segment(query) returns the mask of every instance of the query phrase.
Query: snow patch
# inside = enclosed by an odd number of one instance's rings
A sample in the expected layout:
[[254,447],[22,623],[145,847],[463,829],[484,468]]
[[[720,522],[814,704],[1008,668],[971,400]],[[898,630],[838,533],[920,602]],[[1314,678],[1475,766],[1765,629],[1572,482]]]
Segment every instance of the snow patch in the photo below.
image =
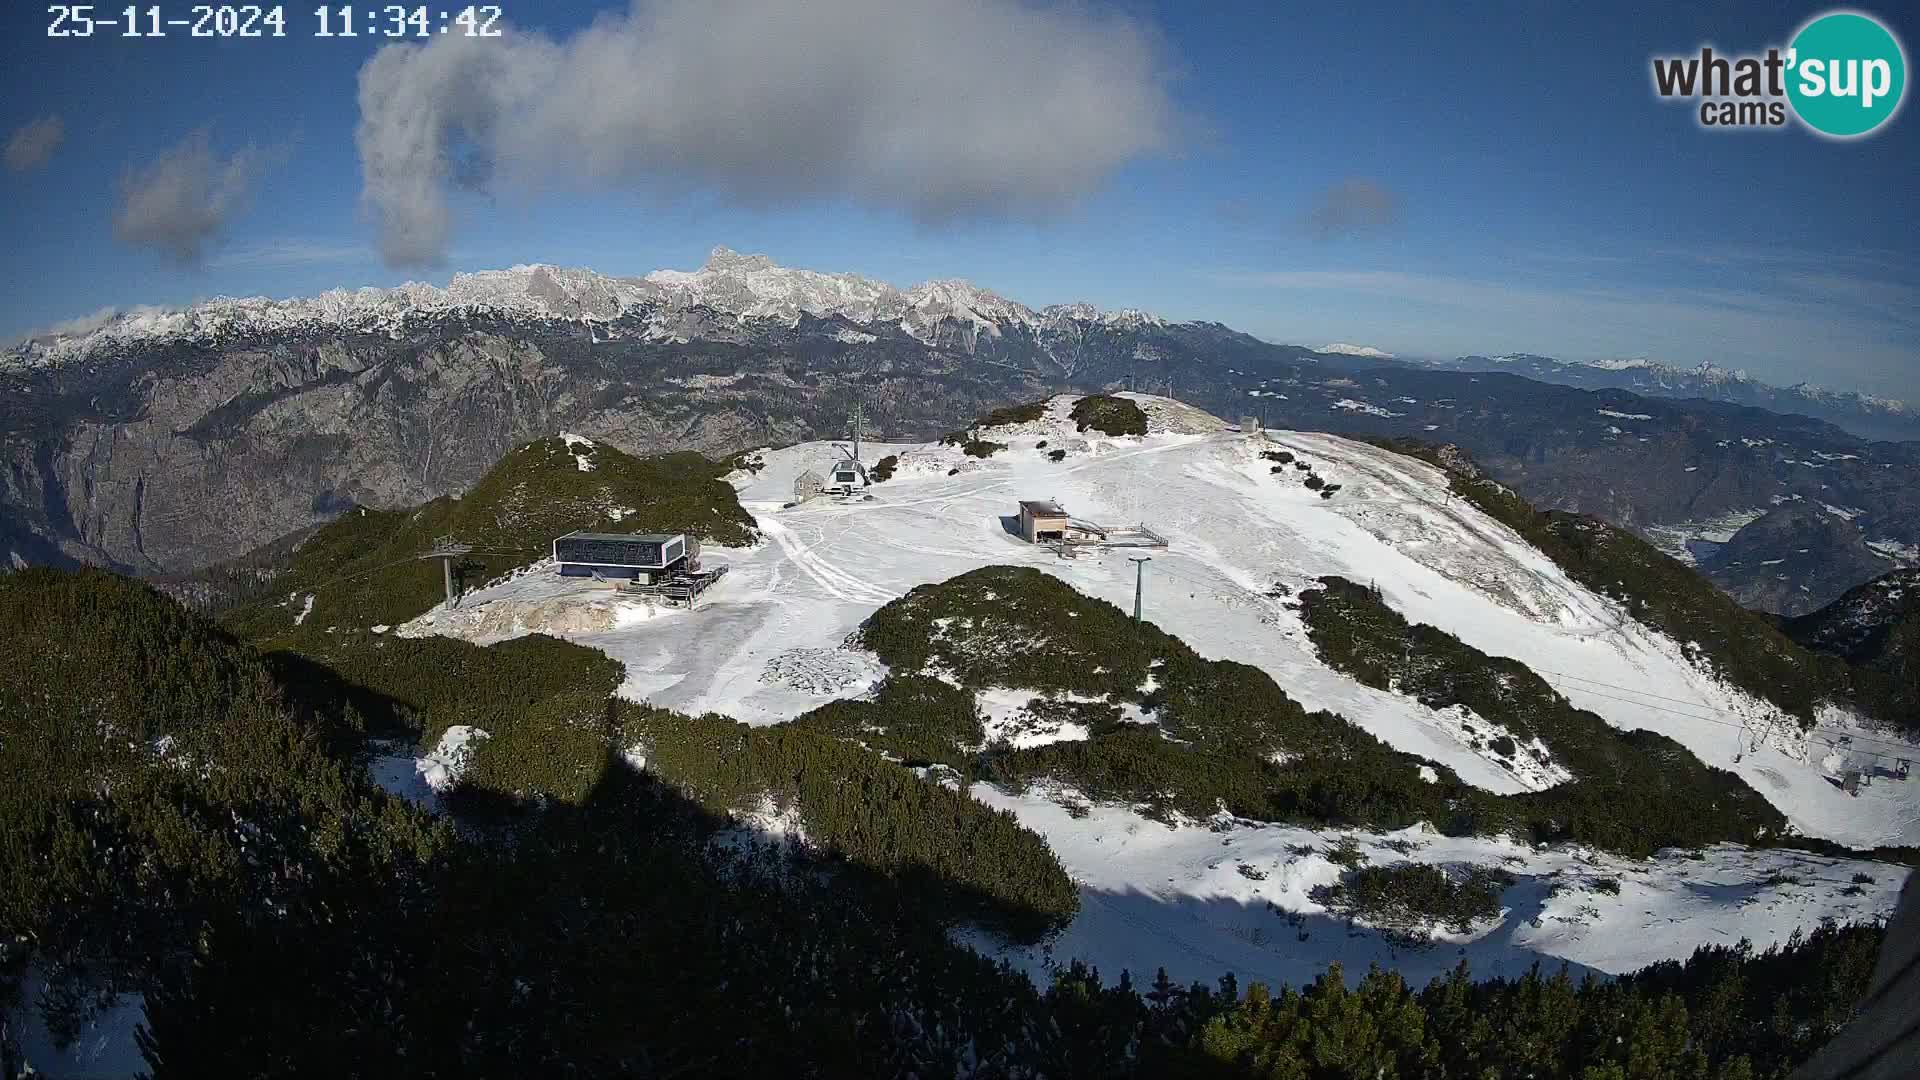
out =
[[490,737],[489,733],[479,728],[466,725],[455,725],[448,728],[442,735],[434,750],[420,761],[417,771],[426,785],[437,794],[443,795],[452,790],[470,766],[476,744]]
[[731,826],[716,833],[708,842],[716,852],[734,855],[749,854],[757,850],[800,851],[811,845],[797,800],[783,804],[763,792],[752,807],[730,813]]
[[1644,526],[1641,530],[1648,540],[1665,553],[1690,565],[1696,564],[1697,558],[1690,545],[1697,541],[1715,544],[1727,544],[1742,528],[1765,515],[1765,509],[1749,508],[1731,511],[1715,517],[1668,524]]
[[20,1007],[0,1015],[0,1028],[7,1028],[8,1038],[17,1041],[25,1074],[76,1080],[120,1080],[145,1074],[149,1067],[139,1049],[135,1030],[146,1021],[144,997],[136,992],[114,995],[98,1008],[91,1009],[81,1018],[77,1031],[56,1035],[47,1019],[47,986],[41,971],[30,968],[20,983]]
[[770,657],[757,679],[762,683],[787,687],[812,695],[843,695],[850,691],[874,684],[882,674],[882,666],[870,655],[846,649],[795,648]]
[[1920,544],[1908,543],[1904,544],[1897,540],[1868,540],[1865,545],[1882,557],[1904,563],[1913,563],[1920,562]]
[[1053,700],[1025,689],[990,688],[977,693],[976,698],[988,744],[1003,743],[1020,749],[1060,742],[1085,741],[1090,733],[1084,725],[1043,715],[1044,710],[1035,710],[1049,700],[1095,702],[1104,702],[1105,699],[1085,698],[1070,695]]
[[1361,400],[1349,398],[1342,398],[1332,404],[1331,409],[1352,411],[1374,416],[1390,418],[1404,416],[1404,413],[1391,411]]
[[476,745],[490,737],[489,732],[467,725],[454,725],[445,730],[433,751],[418,757],[391,751],[375,755],[368,765],[369,774],[378,786],[389,793],[435,812],[441,809],[443,796],[452,791],[471,764]]
[[[1883,918],[1895,907],[1907,867],[1721,844],[1694,854],[1671,850],[1647,860],[1618,858],[1573,845],[1539,849],[1507,838],[1449,838],[1423,825],[1381,836],[1242,822],[1223,815],[1207,822],[1169,826],[1124,808],[1092,803],[1079,793],[1037,785],[1018,796],[978,783],[971,793],[1041,834],[1080,887],[1081,910],[1065,929],[1042,946],[1014,947],[979,933],[961,937],[992,960],[1007,960],[1045,986],[1057,965],[1075,957],[1106,971],[1166,972],[1177,983],[1212,980],[1225,970],[1247,983],[1304,985],[1337,960],[1354,980],[1376,963],[1420,986],[1465,959],[1477,977],[1519,977],[1537,962],[1551,969],[1565,961],[1575,976],[1619,974],[1692,953],[1697,946],[1746,938],[1761,950],[1830,918],[1842,922]],[[1348,844],[1370,865],[1420,864],[1499,867],[1517,879],[1503,890],[1500,914],[1463,935],[1440,928],[1429,947],[1348,921],[1315,898],[1320,887],[1335,884],[1346,871],[1327,854]],[[1855,886],[1855,874],[1873,879]]]

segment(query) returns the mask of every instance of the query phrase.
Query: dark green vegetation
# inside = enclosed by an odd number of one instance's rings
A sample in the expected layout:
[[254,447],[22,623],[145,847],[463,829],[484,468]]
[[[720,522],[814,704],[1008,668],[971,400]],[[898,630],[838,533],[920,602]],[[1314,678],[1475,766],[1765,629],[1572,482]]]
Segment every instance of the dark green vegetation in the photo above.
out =
[[[1203,1026],[1195,1040],[1207,1061],[1232,1063],[1237,1075],[1322,1078],[1529,1077],[1577,1080],[1758,1080],[1784,1077],[1839,1029],[1869,977],[1878,932],[1859,928],[1824,928],[1759,954],[1746,945],[1702,948],[1684,963],[1669,961],[1605,984],[1534,971],[1520,978],[1473,982],[1464,967],[1416,992],[1394,973],[1373,970],[1350,989],[1334,972],[1305,988],[1273,994],[1259,986]],[[1190,1007],[1190,997],[1157,986],[1147,995]]]
[[[693,719],[603,699],[618,670],[547,639],[457,654],[355,656],[350,679],[317,654],[263,656],[148,588],[106,574],[34,571],[0,579],[0,769],[0,1001],[12,1000],[28,968],[52,980],[66,1023],[119,991],[145,995],[143,1047],[156,1080],[210,1076],[1058,1076],[1395,1078],[1452,1075],[1780,1077],[1832,1035],[1863,995],[1880,934],[1874,927],[1824,928],[1782,950],[1712,949],[1605,985],[1544,976],[1474,983],[1464,969],[1417,992],[1378,971],[1350,989],[1337,971],[1299,991],[1133,983],[1069,964],[1044,991],[949,940],[956,916],[1030,933],[1072,910],[1074,896],[1038,840],[1008,819],[806,723],[752,731],[719,717]],[[506,724],[546,726],[521,745],[598,746],[589,781],[549,761],[502,760],[461,787],[459,833],[374,789],[356,760],[363,727]],[[1153,669],[1197,745],[1220,740],[1237,721],[1180,701],[1201,689],[1160,643],[1129,655],[1124,679]],[[759,799],[797,812],[815,850],[719,847],[731,811]],[[1030,668],[944,644],[936,648],[977,674]],[[1103,686],[1100,673],[1064,671],[1050,686]],[[648,759],[641,773],[614,754],[637,742]],[[546,775],[571,794],[527,797]],[[815,715],[820,728],[859,721]]]
[[1845,701],[1884,721],[1914,724],[1917,718],[1894,707],[1888,690],[1879,680],[1863,679],[1838,659],[1807,651],[1762,617],[1743,608],[1688,567],[1630,533],[1591,516],[1556,511],[1540,512],[1513,491],[1486,478],[1457,452],[1408,439],[1380,439],[1377,444],[1444,469],[1453,492],[1518,533],[1584,586],[1619,601],[1634,618],[1695,650],[1728,682],[1772,702],[1810,726],[1818,706],[1825,701]]
[[[300,543],[270,577],[271,594],[226,620],[245,636],[305,635],[399,624],[425,611],[444,598],[441,563],[413,558],[448,533],[475,548],[456,568],[456,588],[471,587],[547,554],[554,537],[576,529],[615,532],[684,532],[724,545],[752,543],[752,518],[738,504],[733,489],[719,478],[733,467],[689,452],[637,459],[605,445],[590,448],[555,437],[528,444],[509,453],[462,497],[440,499],[406,512],[353,508]],[[312,611],[301,618],[307,594],[314,598]]]
[[459,724],[485,730],[489,737],[470,746],[471,759],[462,790],[513,798],[538,796],[575,804],[584,800],[600,781],[613,733],[608,701],[624,676],[622,665],[599,652],[540,634],[482,647],[454,639],[341,634],[315,636],[280,646],[265,659],[298,694],[313,701],[349,703],[373,732],[408,739],[430,751],[448,728]]
[[[1447,817],[1448,793],[1465,787],[1442,772],[1444,783],[1431,785],[1419,777],[1422,760],[1393,750],[1335,714],[1306,712],[1258,668],[1208,660],[1151,624],[1136,627],[1125,613],[1036,570],[1001,566],[986,568],[915,590],[871,615],[856,636],[895,672],[879,690],[890,708],[830,706],[796,722],[851,734],[915,759],[948,763],[975,776],[1014,786],[1049,778],[1069,783],[1091,797],[1144,804],[1154,813],[1209,817],[1221,807],[1245,818],[1394,827]],[[1023,749],[979,745],[982,733],[969,701],[913,673],[943,670],[969,691],[994,687],[1025,689],[1050,698],[1090,728],[1090,738]],[[1120,704],[1136,705],[1153,716],[1151,725],[1123,721]],[[1104,698],[1104,706],[1075,705],[1059,700],[1068,696]]]
[[977,745],[985,738],[972,691],[925,675],[885,679],[872,699],[842,699],[831,702],[793,721],[791,726],[857,742],[897,757],[910,766],[941,764],[964,768],[968,756],[959,748]]
[[1920,730],[1920,569],[1897,571],[1855,588],[1827,607],[1784,623],[1785,634],[1808,649],[1842,659],[1855,667],[1858,680],[1871,683],[1887,704],[1893,716],[1906,718],[1909,729]]
[[977,417],[967,429],[948,433],[940,440],[946,444],[959,446],[967,456],[985,459],[1006,448],[1007,444],[984,439],[978,433],[984,429],[1039,421],[1044,418],[1051,399],[1044,398],[1020,404],[996,408]]
[[1423,863],[1412,862],[1354,868],[1337,883],[1317,889],[1314,898],[1332,910],[1422,943],[1430,938],[1429,926],[1436,921],[1461,934],[1469,933],[1475,920],[1490,918],[1499,914],[1502,891],[1516,880],[1511,875],[1496,867],[1472,866],[1454,869]]
[[[34,571],[0,578],[0,622],[9,649],[0,682],[0,900],[0,1002],[30,965],[53,981],[70,1020],[100,994],[146,993],[155,1075],[535,1075],[567,1065],[592,1076],[680,1070],[702,1075],[863,1075],[958,1050],[860,1035],[886,1017],[931,1030],[957,1009],[1005,1044],[1017,1028],[993,1003],[1036,1000],[1030,988],[944,937],[964,917],[1026,936],[1059,922],[1078,900],[1044,843],[1009,818],[841,741],[792,729],[751,737],[724,719],[695,720],[609,701],[619,666],[592,652],[540,637],[486,650],[457,642],[368,641],[364,652],[261,655],[159,593],[111,574]],[[364,729],[435,732],[457,722],[491,731],[450,802],[472,828],[460,835],[373,787],[357,760]],[[729,824],[713,810],[770,796],[793,802],[818,854],[720,856],[709,841]],[[712,1040],[731,986],[761,986],[761,1004]],[[621,764],[616,751],[638,740],[665,765],[666,783]],[[75,672],[89,672],[88,692],[72,693]]]
[[246,925],[341,918],[355,901],[349,882],[379,880],[403,896],[452,835],[373,787],[340,751],[357,736],[290,702],[255,652],[148,587],[105,573],[32,570],[0,578],[0,776],[0,997],[30,959],[59,987],[141,988],[186,958],[194,928],[223,920]]
[[869,470],[868,477],[870,482],[875,484],[885,482],[891,478],[898,464],[899,459],[897,455],[885,455]]
[[1080,431],[1095,430],[1112,436],[1144,435],[1148,432],[1145,413],[1131,400],[1104,395],[1089,395],[1079,399],[1072,408],[1070,415]]
[[[1424,624],[1410,626],[1371,589],[1331,576],[1300,596],[1302,614],[1316,647],[1331,666],[1378,690],[1395,688],[1436,709],[1458,704],[1523,741],[1544,743],[1553,760],[1572,772],[1575,780],[1541,791],[1503,797],[1475,796],[1468,804],[1476,832],[1510,829],[1537,840],[1577,840],[1612,850],[1644,854],[1669,846],[1697,846],[1723,839],[1753,844],[1778,840],[1786,826],[1784,816],[1735,774],[1707,766],[1676,741],[1649,731],[1621,732],[1593,713],[1575,708],[1539,676],[1517,661],[1480,653],[1443,630]],[[1489,748],[1507,757],[1520,750],[1511,737]]]
[[1006,812],[990,810],[967,795],[927,781],[853,744],[790,724],[757,730],[718,716],[692,718],[623,703],[617,710],[624,741],[637,744],[648,768],[716,815],[747,809],[762,801],[796,806],[810,842],[830,857],[847,860],[897,885],[900,903],[982,921],[1025,941],[1064,924],[1078,908],[1078,893],[1045,843]]
[[1044,418],[1051,398],[1043,398],[1021,404],[997,408],[982,415],[975,421],[974,427],[993,427],[1036,422]]

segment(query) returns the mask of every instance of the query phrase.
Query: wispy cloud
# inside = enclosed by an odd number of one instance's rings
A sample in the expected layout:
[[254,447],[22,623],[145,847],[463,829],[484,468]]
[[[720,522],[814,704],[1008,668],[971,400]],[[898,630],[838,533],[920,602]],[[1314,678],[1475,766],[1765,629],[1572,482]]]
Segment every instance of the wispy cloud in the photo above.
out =
[[1819,251],[1782,245],[1765,245],[1722,243],[1701,246],[1661,247],[1648,252],[1650,256],[1671,261],[1688,262],[1705,266],[1748,268],[1775,266],[1796,266],[1827,269],[1844,268],[1865,272],[1878,271],[1908,272],[1911,257],[1893,249],[1856,248],[1844,251]]
[[365,247],[305,239],[281,239],[220,252],[207,260],[210,266],[223,269],[322,266],[356,263],[367,259],[371,252]]
[[41,168],[49,162],[65,138],[65,122],[58,116],[48,116],[31,121],[15,131],[7,141],[4,152],[5,165],[10,172],[22,173]]
[[1361,235],[1393,227],[1400,221],[1401,201],[1399,195],[1371,179],[1363,177],[1350,177],[1318,194],[1303,214],[1303,224],[1316,239],[1325,240]]
[[[1911,395],[1920,385],[1915,366],[1920,354],[1914,311],[1920,308],[1920,293],[1905,285],[1849,275],[1763,275],[1746,287],[1617,284],[1567,285],[1376,269],[1344,269],[1217,273],[1208,276],[1223,286],[1316,296],[1347,311],[1375,312],[1363,331],[1391,338],[1402,353],[1449,347],[1531,351],[1574,357],[1646,355],[1685,364],[1704,359],[1753,368],[1774,381],[1865,387]],[[1435,336],[1447,337],[1449,345],[1435,345]]]
[[282,152],[247,146],[227,156],[214,150],[208,131],[193,132],[149,164],[129,169],[122,179],[119,202],[114,217],[114,236],[127,246],[152,249],[168,260],[193,267],[202,263],[208,246],[220,238],[230,221],[245,209],[260,175],[283,156]]

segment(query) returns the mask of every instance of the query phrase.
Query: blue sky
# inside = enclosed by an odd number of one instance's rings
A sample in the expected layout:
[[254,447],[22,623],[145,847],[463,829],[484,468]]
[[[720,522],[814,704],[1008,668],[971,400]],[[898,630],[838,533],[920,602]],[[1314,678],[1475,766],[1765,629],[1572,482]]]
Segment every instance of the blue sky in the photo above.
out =
[[[375,209],[417,210],[421,188],[390,169],[372,209],[356,129],[364,117],[357,86],[381,41],[314,38],[311,7],[290,6],[286,40],[48,39],[40,5],[12,6],[0,20],[0,139],[55,118],[61,135],[0,169],[0,340],[110,306],[176,304],[211,295],[290,295],[538,261],[624,274],[698,265],[713,244],[898,282],[960,276],[1033,305],[1078,300],[1222,322],[1279,342],[1367,344],[1402,354],[1532,351],[1583,359],[1636,356],[1746,368],[1760,377],[1920,398],[1920,202],[1911,195],[1920,147],[1911,109],[1869,140],[1830,143],[1799,130],[1730,133],[1699,130],[1687,106],[1654,100],[1646,70],[1650,54],[1780,45],[1823,5],[1478,5],[1384,4],[1353,13],[1330,5],[1190,4],[1062,8],[1041,29],[1087,53],[1023,51],[1034,30],[1006,0],[977,9],[912,1],[935,15],[818,61],[870,74],[876,96],[935,86],[921,129],[914,110],[859,108],[846,82],[806,67],[823,47],[743,0],[731,25],[708,32],[697,21],[727,4],[651,3],[637,20],[618,4],[508,3],[510,66],[444,49],[445,69],[400,57],[376,74],[386,139],[407,140],[416,115],[475,125],[441,147],[487,175],[470,189],[442,177],[425,204],[448,209],[447,235],[400,245]],[[840,110],[866,116],[887,139],[810,159],[801,141],[756,154]],[[185,147],[212,169],[184,226],[170,188],[135,199]],[[474,120],[469,101],[531,72],[549,80]],[[736,115],[818,91],[775,128]],[[622,36],[645,64],[587,51],[594,36]],[[1059,82],[1049,65],[1088,67],[1097,100]],[[671,81],[656,43],[701,44]],[[1879,12],[1910,46],[1916,28],[1890,7]],[[976,82],[1006,96],[951,106]],[[740,124],[735,142],[686,133]]]

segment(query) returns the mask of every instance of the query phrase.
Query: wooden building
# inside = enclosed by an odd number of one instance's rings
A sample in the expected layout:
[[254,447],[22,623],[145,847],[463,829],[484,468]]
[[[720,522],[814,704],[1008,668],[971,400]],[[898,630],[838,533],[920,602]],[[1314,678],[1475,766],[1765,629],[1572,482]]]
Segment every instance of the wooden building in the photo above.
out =
[[1070,526],[1068,513],[1055,502],[1040,500],[1022,500],[1019,504],[1019,523],[1021,535],[1030,543],[1056,542],[1065,540]]

